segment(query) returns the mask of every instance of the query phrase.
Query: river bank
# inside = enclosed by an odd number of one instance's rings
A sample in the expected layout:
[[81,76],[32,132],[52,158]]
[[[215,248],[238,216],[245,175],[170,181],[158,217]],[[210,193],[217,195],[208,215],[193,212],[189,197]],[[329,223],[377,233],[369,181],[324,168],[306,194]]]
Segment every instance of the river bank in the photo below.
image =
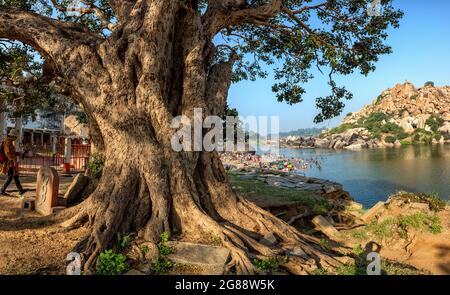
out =
[[[375,245],[382,258],[382,273],[394,275],[413,274],[450,274],[450,227],[450,208],[442,201],[431,195],[400,192],[393,195],[385,202],[379,202],[371,208],[363,209],[363,205],[353,201],[346,191],[342,195],[342,186],[325,180],[311,179],[315,186],[309,187],[308,178],[284,174],[230,169],[228,173],[233,187],[246,198],[254,202],[303,232],[318,237],[321,246],[330,251],[347,254],[343,267],[335,270],[332,274],[356,275],[365,273],[365,253]],[[326,187],[334,187],[333,197],[326,194]],[[330,274],[329,271],[318,270],[317,274]]]

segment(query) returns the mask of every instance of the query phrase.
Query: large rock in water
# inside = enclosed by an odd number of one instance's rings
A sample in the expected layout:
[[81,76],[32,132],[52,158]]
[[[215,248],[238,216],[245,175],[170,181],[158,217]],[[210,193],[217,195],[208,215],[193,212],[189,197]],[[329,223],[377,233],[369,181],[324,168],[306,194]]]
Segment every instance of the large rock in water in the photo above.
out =
[[315,141],[315,147],[318,148],[328,148],[328,147],[330,143],[331,142],[327,139],[316,138]]
[[86,176],[82,174],[78,174],[74,179],[66,192],[64,196],[64,200],[65,199],[67,204],[71,204],[77,200],[77,198],[81,197],[81,192],[86,188],[89,183],[89,177]]
[[230,255],[230,251],[223,247],[189,243],[185,242],[171,242],[170,245],[172,249],[172,253],[167,257],[172,261],[178,264],[193,265],[202,268],[202,274],[215,275],[221,275],[224,273],[226,264]]

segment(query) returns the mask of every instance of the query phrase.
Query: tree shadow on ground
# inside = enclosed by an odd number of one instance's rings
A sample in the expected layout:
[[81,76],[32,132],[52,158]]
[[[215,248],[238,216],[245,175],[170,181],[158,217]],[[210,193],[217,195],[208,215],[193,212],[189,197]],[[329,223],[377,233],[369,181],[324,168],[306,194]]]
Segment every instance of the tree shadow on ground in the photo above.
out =
[[439,252],[439,256],[442,257],[442,262],[438,265],[442,272],[448,275],[450,275],[450,262],[449,264],[450,258],[450,246],[448,245],[439,245],[438,248]]

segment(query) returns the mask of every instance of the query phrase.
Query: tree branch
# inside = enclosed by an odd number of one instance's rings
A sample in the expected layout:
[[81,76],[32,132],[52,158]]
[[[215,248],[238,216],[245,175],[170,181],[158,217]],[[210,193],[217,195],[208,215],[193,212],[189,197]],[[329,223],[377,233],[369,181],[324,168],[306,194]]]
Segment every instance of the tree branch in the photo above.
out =
[[50,0],[55,8],[64,13],[70,12],[74,12],[79,13],[80,17],[86,14],[94,14],[98,17],[102,24],[102,28],[106,28],[112,31],[116,26],[112,23],[111,23],[108,16],[102,9],[95,5],[93,1],[85,0],[78,0],[82,3],[87,7],[67,7],[60,4],[55,0]]
[[210,0],[207,11],[202,18],[203,25],[205,29],[205,33],[210,37],[212,37],[225,27],[249,23],[253,23],[255,20],[262,21],[275,17],[281,10],[283,2],[283,0],[272,0],[265,4],[255,7],[249,7],[244,0]]
[[135,0],[109,0],[108,2],[113,10],[116,17],[119,22],[124,22],[129,16],[133,8],[137,1]]
[[[31,12],[9,7],[0,7],[0,38],[5,38],[11,40],[16,40],[32,46],[36,50],[52,65],[65,65],[68,57],[76,47],[83,46],[95,47],[101,39],[100,35],[92,33],[72,23],[63,22]],[[68,68],[75,66],[67,64]]]

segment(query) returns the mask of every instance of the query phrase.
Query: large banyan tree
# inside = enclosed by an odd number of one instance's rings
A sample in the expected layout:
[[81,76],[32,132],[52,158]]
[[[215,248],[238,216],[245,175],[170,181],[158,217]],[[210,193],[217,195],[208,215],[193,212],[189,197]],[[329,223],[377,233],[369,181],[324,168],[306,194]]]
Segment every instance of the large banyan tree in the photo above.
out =
[[[180,232],[194,239],[201,236],[216,236],[231,252],[230,266],[238,273],[254,273],[251,257],[255,255],[271,256],[282,255],[291,249],[300,247],[305,254],[291,259],[285,266],[294,273],[308,273],[318,267],[328,268],[337,265],[338,261],[319,247],[315,238],[301,233],[289,225],[236,194],[231,188],[217,152],[175,152],[171,146],[171,138],[176,131],[171,126],[172,118],[182,115],[191,117],[195,108],[202,108],[205,115],[221,115],[225,107],[228,90],[232,82],[266,76],[265,69],[273,68],[276,83],[273,88],[278,100],[292,104],[300,102],[304,93],[302,85],[312,78],[311,68],[325,72],[330,78],[330,96],[317,98],[317,122],[338,115],[344,106],[343,101],[352,95],[333,81],[334,74],[349,74],[357,69],[364,75],[374,70],[374,64],[380,55],[389,53],[392,49],[385,44],[389,27],[397,27],[402,13],[393,7],[391,1],[347,0],[137,0],[50,0],[0,0],[0,38],[24,43],[34,48],[45,59],[46,72],[82,106],[89,120],[94,142],[106,159],[103,174],[94,194],[75,208],[75,214],[63,224],[69,228],[86,225],[90,232],[76,247],[86,255],[85,268],[90,268],[99,253],[113,244],[118,233],[135,232],[147,240],[157,242],[162,232]],[[260,237],[272,232],[280,241],[274,248],[259,243]]]

